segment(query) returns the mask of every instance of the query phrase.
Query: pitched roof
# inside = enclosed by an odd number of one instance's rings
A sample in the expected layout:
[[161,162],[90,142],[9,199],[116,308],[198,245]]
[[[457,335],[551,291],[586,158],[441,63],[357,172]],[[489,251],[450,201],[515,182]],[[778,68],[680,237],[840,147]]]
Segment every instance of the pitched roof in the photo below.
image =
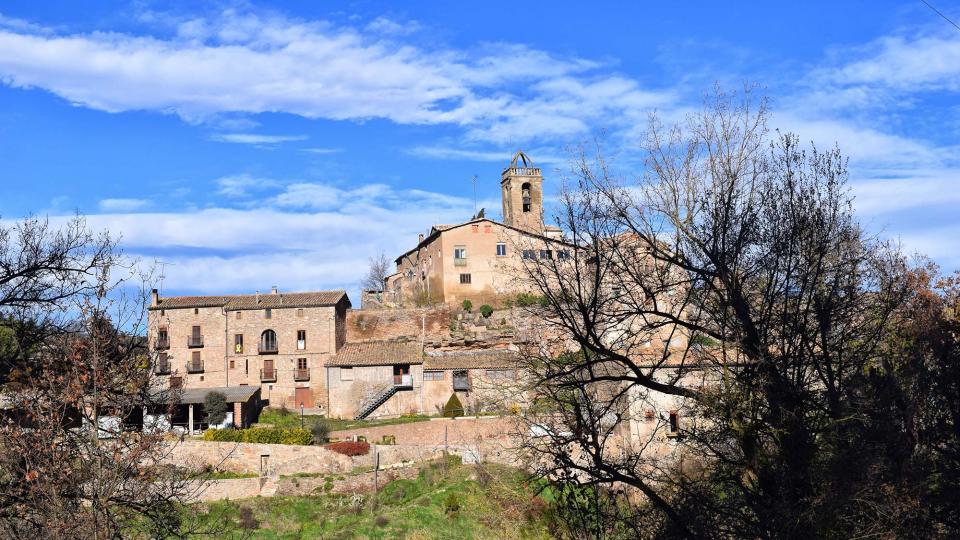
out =
[[423,364],[423,359],[420,344],[414,341],[366,341],[345,344],[335,356],[327,361],[327,366],[366,366],[408,364]]
[[424,370],[463,369],[475,369],[508,368],[517,367],[518,356],[516,352],[507,350],[482,350],[480,351],[473,351],[451,352],[426,355],[424,361]]
[[203,296],[180,296],[159,298],[157,305],[149,308],[150,310],[201,307],[225,307],[230,310],[294,307],[313,307],[334,306],[347,296],[344,290],[332,291],[300,292],[270,294]]
[[186,388],[178,392],[176,389],[162,389],[154,392],[154,399],[164,402],[172,398],[176,398],[179,392],[179,398],[178,402],[181,404],[200,404],[204,403],[207,395],[214,392],[222,393],[227,403],[245,403],[252,397],[260,392],[260,385],[255,386],[241,386],[221,387],[199,388]]
[[[507,229],[515,231],[527,236],[541,239],[553,244],[558,244],[571,247],[576,247],[576,245],[567,240],[560,238],[551,238],[541,234],[512,226],[484,217],[469,220],[458,224],[448,225],[435,225],[431,228],[431,232],[421,241],[415,246],[394,259],[397,264],[405,257],[430,243],[443,233],[449,231],[471,224],[477,224],[481,222],[486,222],[503,227]],[[559,227],[551,226],[545,226],[545,230],[560,231]]]

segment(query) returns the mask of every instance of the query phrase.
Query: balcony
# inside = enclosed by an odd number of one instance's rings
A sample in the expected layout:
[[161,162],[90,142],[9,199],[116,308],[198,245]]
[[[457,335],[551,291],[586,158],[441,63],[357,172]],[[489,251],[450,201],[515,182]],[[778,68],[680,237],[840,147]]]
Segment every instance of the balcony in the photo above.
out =
[[186,373],[200,373],[204,372],[204,368],[203,361],[202,360],[198,361],[193,361],[187,362],[186,367]]
[[394,374],[394,386],[403,387],[413,387],[412,375],[408,374]]
[[310,369],[295,369],[294,372],[294,381],[300,382],[305,381],[310,381]]
[[155,350],[164,350],[170,348],[169,337],[159,337],[155,340],[154,347]]
[[260,378],[261,382],[275,382],[277,379],[277,370],[274,368],[270,368],[266,369],[260,369]]
[[262,343],[258,345],[258,354],[278,354],[278,348],[277,344],[262,344]]
[[187,339],[187,348],[202,348],[204,345],[204,340],[202,335],[198,336],[189,336]]
[[467,259],[465,258],[455,258],[454,261],[454,266],[467,266]]
[[158,375],[169,375],[171,372],[171,365],[169,361],[165,362],[159,362],[155,364],[154,372]]

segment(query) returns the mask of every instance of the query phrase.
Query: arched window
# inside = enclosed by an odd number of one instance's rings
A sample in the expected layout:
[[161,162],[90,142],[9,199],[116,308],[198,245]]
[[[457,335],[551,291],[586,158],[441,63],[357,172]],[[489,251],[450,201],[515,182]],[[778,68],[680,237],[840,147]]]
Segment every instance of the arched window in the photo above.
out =
[[531,208],[531,184],[528,182],[522,184],[521,188],[522,202],[522,212],[530,212]]
[[260,353],[275,353],[278,349],[276,333],[272,330],[269,329],[264,331],[261,335],[259,349]]

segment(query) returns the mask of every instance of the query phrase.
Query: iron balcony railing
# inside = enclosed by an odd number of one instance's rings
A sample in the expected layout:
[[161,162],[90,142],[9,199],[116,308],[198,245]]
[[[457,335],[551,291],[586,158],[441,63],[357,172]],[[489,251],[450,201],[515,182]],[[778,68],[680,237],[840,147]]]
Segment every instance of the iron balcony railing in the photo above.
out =
[[158,362],[155,366],[155,374],[160,375],[167,375],[171,373],[171,366],[169,361],[164,362]]
[[258,345],[258,354],[278,354],[278,348],[277,344],[262,344],[262,343]]
[[190,361],[186,363],[186,369],[187,373],[200,373],[204,371],[203,360],[197,361]]
[[412,376],[409,374],[394,374],[394,386],[410,387],[414,386],[413,385],[412,380]]
[[453,375],[453,389],[456,391],[470,391],[470,383],[469,374],[462,372],[455,372]]
[[260,376],[261,382],[275,382],[277,379],[277,370],[274,368],[270,369],[260,369]]
[[310,381],[310,369],[296,369],[294,372],[294,381]]
[[170,347],[169,337],[158,337],[155,341],[155,346],[154,348],[158,350],[169,349]]
[[467,266],[467,259],[465,258],[455,258],[454,261],[454,265],[457,266]]
[[189,336],[187,339],[187,344],[188,348],[199,348],[204,346],[204,341],[202,335],[198,336]]

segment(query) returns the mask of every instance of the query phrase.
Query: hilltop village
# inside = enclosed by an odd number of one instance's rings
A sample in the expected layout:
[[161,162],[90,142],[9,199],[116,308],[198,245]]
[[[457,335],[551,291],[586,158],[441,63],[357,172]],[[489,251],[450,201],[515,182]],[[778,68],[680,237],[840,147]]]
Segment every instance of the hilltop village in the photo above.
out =
[[275,287],[269,292],[241,295],[163,297],[154,290],[149,307],[149,343],[156,357],[155,371],[170,388],[182,389],[179,408],[166,422],[192,433],[206,427],[199,409],[210,392],[222,393],[233,407],[223,424],[242,428],[254,423],[263,407],[295,409],[336,418],[380,418],[411,414],[436,414],[454,393],[470,412],[502,411],[524,406],[524,397],[515,383],[524,377],[517,363],[517,353],[533,320],[521,309],[509,309],[516,301],[535,298],[522,276],[524,261],[570,258],[572,246],[564,241],[559,228],[544,224],[542,172],[523,151],[517,153],[501,174],[502,222],[479,215],[459,224],[435,224],[414,246],[395,257],[396,271],[386,277],[382,291],[365,291],[360,310],[344,291],[285,292]]

